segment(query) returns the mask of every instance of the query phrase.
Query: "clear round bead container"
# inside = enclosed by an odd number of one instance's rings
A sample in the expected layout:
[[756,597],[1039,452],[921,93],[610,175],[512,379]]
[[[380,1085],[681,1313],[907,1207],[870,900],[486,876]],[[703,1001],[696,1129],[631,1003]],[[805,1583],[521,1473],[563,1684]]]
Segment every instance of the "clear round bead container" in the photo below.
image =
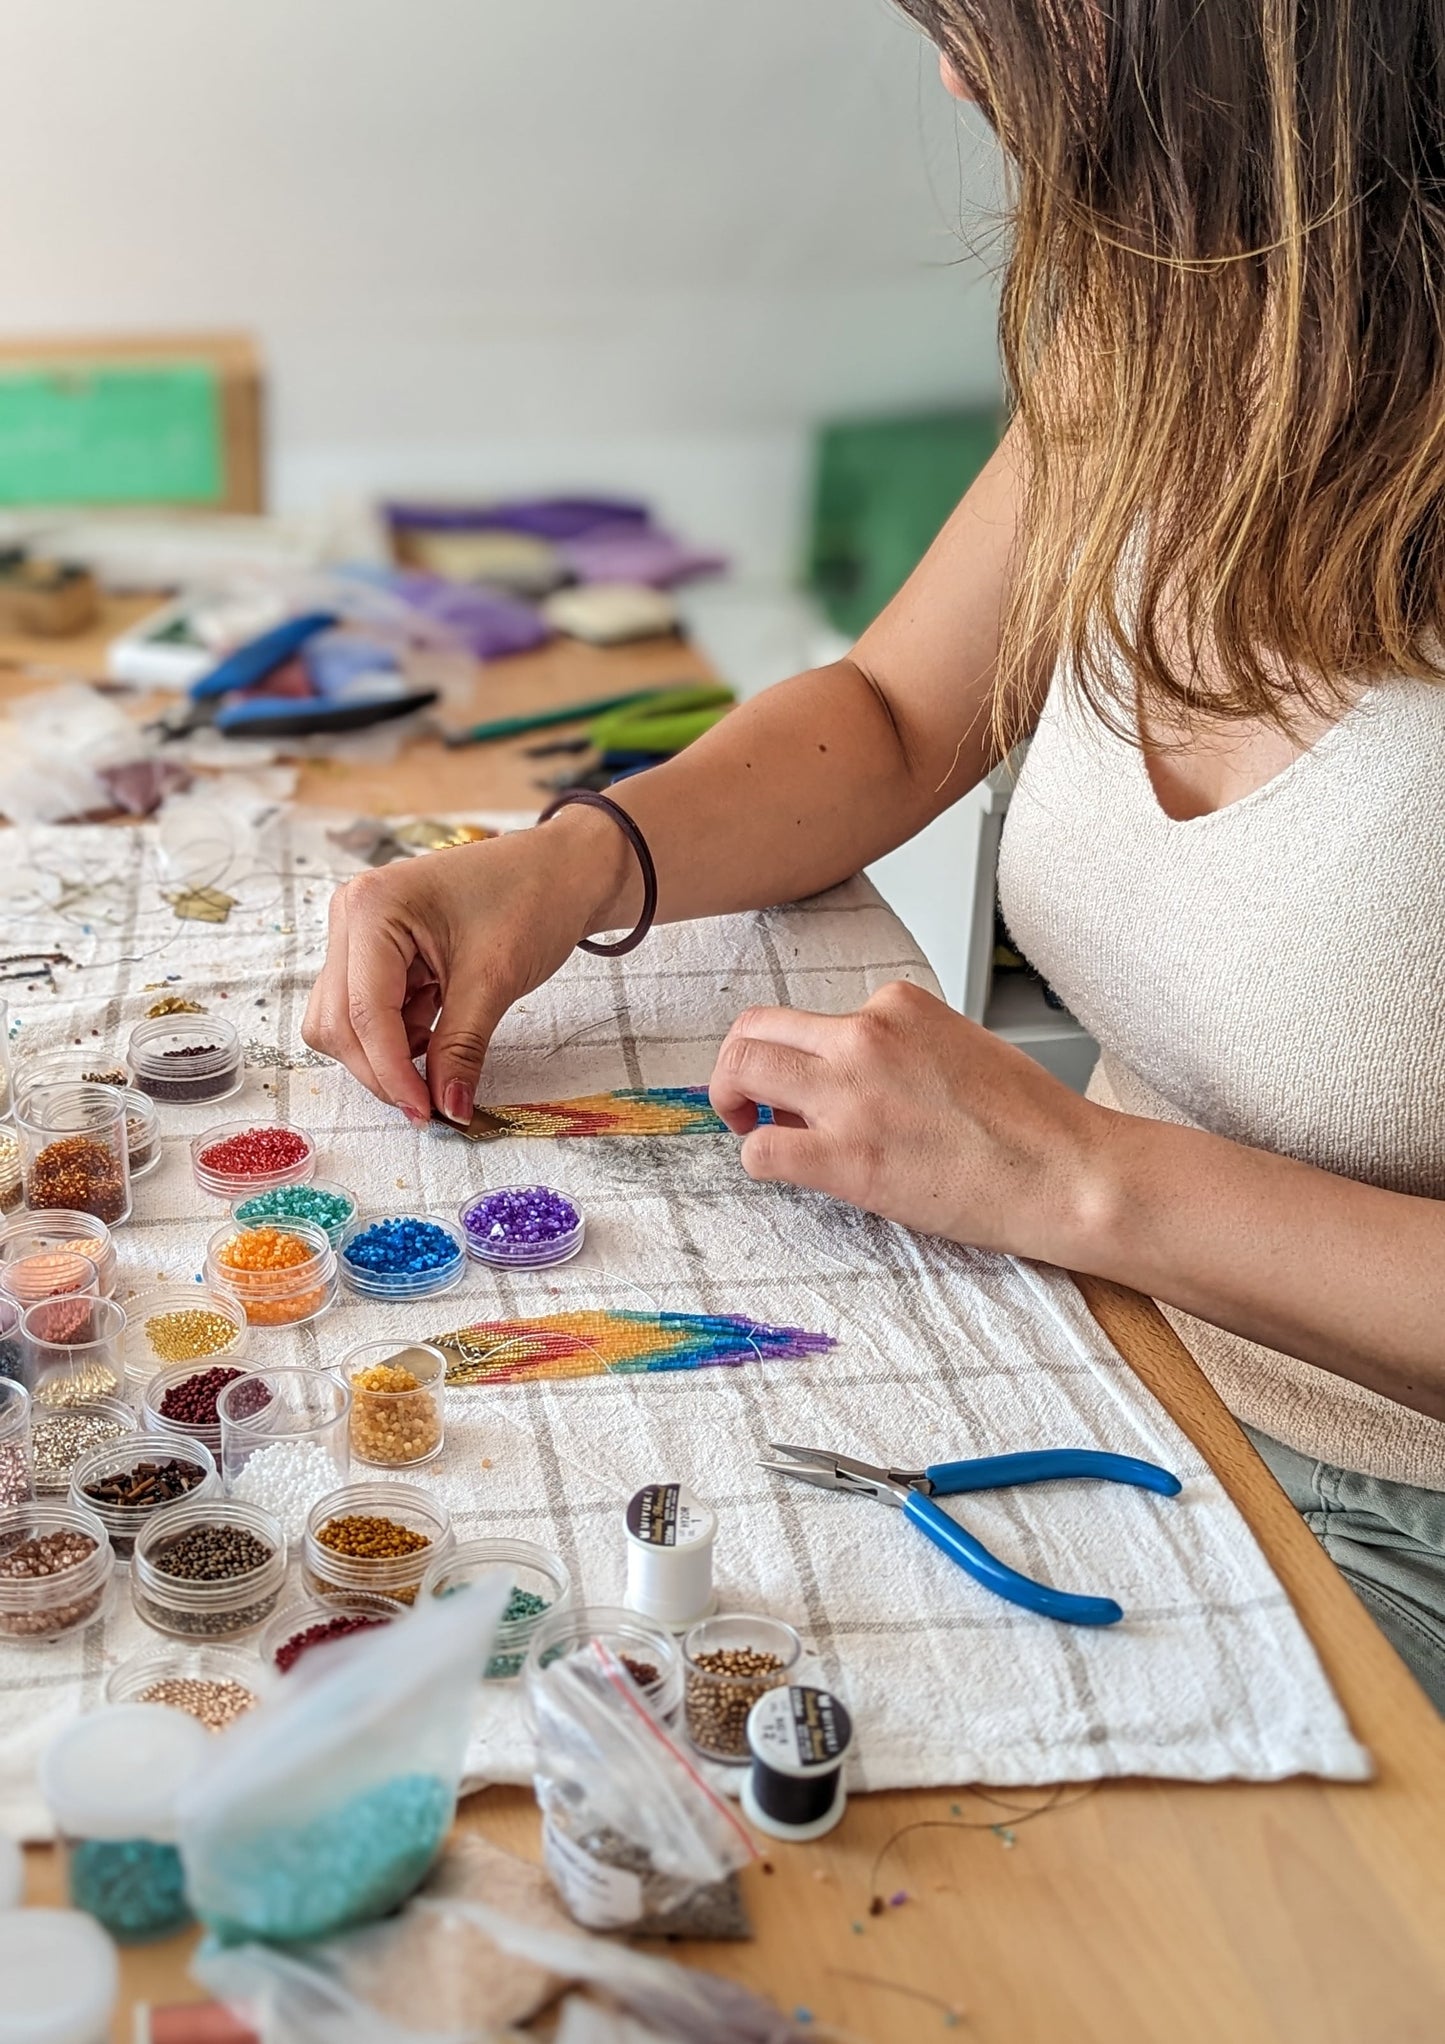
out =
[[[199,1367],[234,1362],[247,1351],[249,1325],[244,1308],[233,1291],[192,1283],[157,1287],[134,1295],[125,1301],[127,1320],[125,1363],[125,1389],[127,1400],[139,1412],[143,1411],[145,1389],[158,1372],[184,1362]],[[196,1341],[216,1344],[184,1353]],[[197,1315],[208,1316],[205,1322],[193,1318]],[[222,1322],[229,1326],[229,1334],[223,1333]]]
[[68,1497],[72,1472],[76,1463],[95,1446],[112,1444],[135,1430],[135,1414],[118,1399],[100,1399],[66,1407],[31,1407],[31,1446],[36,1496]]
[[513,1592],[508,1605],[514,1608],[519,1601],[539,1602],[543,1608],[503,1618],[497,1627],[491,1655],[484,1669],[484,1681],[510,1680],[519,1677],[534,1634],[543,1622],[566,1610],[573,1594],[570,1574],[561,1558],[532,1542],[498,1535],[459,1542],[448,1553],[432,1563],[422,1580],[422,1598],[444,1598],[501,1570],[511,1578]]
[[130,1086],[126,1067],[78,1046],[33,1054],[22,1061],[15,1074],[15,1093],[19,1100],[33,1087],[59,1083],[99,1084],[121,1092],[125,1100],[127,1146],[132,1184],[160,1162],[160,1137],[156,1107],[149,1097]]
[[136,1087],[124,1088],[125,1120],[130,1174],[132,1183],[147,1175],[159,1165],[162,1154],[158,1112],[154,1102]]
[[[370,1466],[394,1468],[418,1466],[436,1459],[444,1446],[444,1404],[446,1357],[430,1344],[375,1340],[353,1348],[344,1355],[335,1372],[351,1390],[350,1441],[352,1460]],[[415,1381],[410,1387],[386,1388],[387,1373],[403,1373]]]
[[[232,1498],[213,1498],[194,1503],[188,1502],[152,1519],[136,1539],[131,1568],[131,1598],[138,1616],[154,1629],[185,1640],[226,1638],[257,1630],[275,1611],[285,1585],[288,1548],[282,1529],[271,1514]],[[249,1534],[268,1551],[265,1559],[240,1574],[202,1581],[167,1573],[165,1564],[168,1548],[198,1528],[230,1528]]]
[[[118,1565],[129,1564],[137,1537],[147,1524],[186,1503],[197,1502],[219,1495],[220,1481],[212,1455],[202,1443],[177,1436],[136,1432],[87,1452],[78,1460],[71,1472],[69,1498],[75,1508],[92,1511],[106,1528]],[[128,1506],[104,1502],[88,1495],[88,1486],[113,1477],[130,1477],[145,1464],[163,1464],[173,1461],[188,1465],[197,1472],[194,1484],[183,1496]]]
[[293,1188],[289,1185],[258,1192],[254,1189],[234,1199],[231,1208],[232,1219],[242,1226],[264,1225],[269,1222],[301,1219],[324,1229],[333,1248],[337,1246],[358,1212],[358,1201],[349,1189],[332,1180],[312,1178],[299,1189],[306,1195],[320,1195],[345,1204],[345,1212],[338,1210],[335,1220],[320,1220],[313,1213],[288,1211],[287,1199]]
[[[694,1748],[705,1757],[731,1763],[746,1763],[750,1758],[746,1735],[747,1714],[760,1696],[789,1682],[802,1656],[802,1643],[797,1633],[784,1622],[762,1615],[720,1615],[701,1620],[684,1637],[686,1728]],[[713,1655],[748,1653],[773,1659],[778,1666],[753,1673],[732,1673],[706,1664]]]
[[31,1430],[31,1401],[26,1386],[9,1378],[0,1380],[0,1512],[30,1502],[34,1496],[34,1481]]
[[[242,1709],[237,1698],[237,1719],[264,1701],[274,1684],[264,1662],[245,1649],[155,1642],[139,1649],[109,1673],[102,1696],[106,1704],[159,1703],[198,1714],[180,1695],[154,1695],[158,1685],[199,1683],[230,1686],[247,1694],[251,1702]],[[208,1723],[208,1730],[225,1729]]]
[[[392,1301],[403,1301],[433,1296],[450,1290],[459,1284],[467,1268],[466,1247],[458,1228],[434,1215],[393,1215],[378,1219],[357,1219],[346,1230],[338,1250],[338,1263],[343,1286],[354,1295]],[[399,1222],[421,1223],[441,1231],[450,1246],[437,1263],[417,1270],[406,1269],[392,1270],[370,1269],[352,1260],[354,1249],[374,1229]]]
[[311,1508],[346,1484],[350,1465],[349,1432],[351,1393],[345,1382],[325,1371],[297,1366],[255,1370],[225,1388],[217,1399],[221,1436],[221,1472],[227,1495],[268,1510],[281,1525],[290,1546],[298,1545],[304,1537]]
[[43,1251],[63,1249],[77,1251],[89,1257],[96,1267],[99,1294],[106,1297],[113,1295],[117,1274],[117,1257],[108,1227],[91,1214],[62,1208],[16,1215],[0,1226],[0,1265],[7,1265]]
[[152,1373],[144,1387],[141,1399],[141,1418],[144,1429],[153,1434],[173,1434],[200,1442],[208,1449],[219,1468],[221,1453],[221,1426],[218,1412],[214,1420],[188,1418],[177,1412],[164,1410],[168,1403],[175,1403],[170,1395],[215,1369],[232,1373],[226,1385],[217,1386],[216,1397],[246,1372],[244,1364],[234,1356],[207,1357],[167,1366]]
[[0,1291],[23,1309],[46,1300],[74,1295],[100,1296],[98,1268],[92,1257],[75,1248],[58,1247],[34,1250],[0,1263]]
[[[0,1514],[0,1642],[30,1647],[66,1636],[90,1624],[103,1613],[115,1565],[107,1532],[96,1514],[55,1500],[38,1499]],[[12,1577],[5,1573],[8,1560],[32,1542],[63,1534],[81,1535],[95,1545],[73,1565],[49,1575]]]
[[[295,1327],[319,1318],[333,1304],[337,1289],[337,1259],[325,1231],[305,1222],[265,1222],[261,1231],[230,1223],[216,1231],[208,1241],[204,1269],[207,1284],[228,1288],[239,1298],[251,1327]],[[228,1260],[233,1246],[247,1236],[263,1232],[266,1228],[300,1239],[308,1253],[301,1261],[285,1265],[250,1267]]]
[[20,1137],[24,1200],[31,1212],[58,1210],[85,1212],[112,1227],[126,1222],[132,1210],[124,1095],[118,1089],[81,1083],[31,1087],[16,1104],[15,1123]]
[[[308,1514],[302,1550],[302,1572],[305,1589],[313,1596],[326,1601],[348,1598],[359,1591],[384,1597],[409,1607],[414,1604],[429,1566],[450,1551],[453,1543],[449,1513],[439,1499],[418,1487],[390,1481],[353,1483],[318,1501]],[[402,1555],[379,1557],[348,1556],[327,1545],[321,1536],[333,1521],[358,1516],[384,1519],[422,1537],[426,1544]]]
[[50,1297],[24,1310],[21,1319],[27,1377],[36,1406],[72,1406],[102,1398],[123,1396],[126,1313],[114,1300],[87,1294]]
[[[213,1197],[234,1201],[284,1186],[307,1184],[313,1179],[316,1165],[316,1144],[308,1132],[291,1124],[256,1121],[237,1121],[213,1126],[192,1139],[190,1149],[193,1176],[199,1189]],[[292,1162],[248,1169],[227,1162],[215,1154],[235,1139],[253,1136],[282,1135],[304,1146]]]
[[[679,1643],[666,1629],[621,1607],[573,1604],[549,1613],[534,1627],[522,1672],[528,1687],[551,1662],[585,1649],[597,1639],[625,1666],[642,1693],[666,1724],[676,1725],[683,1705],[684,1669]],[[647,1669],[656,1671],[648,1679]]]
[[23,1185],[19,1136],[12,1124],[0,1121],[0,1215],[8,1215],[20,1208],[23,1200]]
[[20,1325],[22,1308],[8,1295],[0,1293],[0,1381],[26,1382],[26,1373],[23,1333]]
[[345,1618],[358,1621],[356,1630],[338,1635],[343,1639],[359,1636],[363,1626],[367,1629],[404,1619],[407,1611],[400,1603],[382,1596],[357,1593],[348,1598],[295,1602],[278,1611],[261,1633],[257,1645],[262,1662],[272,1679],[284,1679],[309,1662],[311,1652],[328,1641],[311,1640],[283,1665],[277,1657],[306,1634]]
[[131,1031],[126,1060],[133,1084],[155,1102],[177,1105],[204,1105],[234,1096],[244,1084],[244,1063],[238,1032],[230,1022],[212,1015],[174,1015],[144,1019]]
[[[472,1194],[458,1210],[458,1219],[469,1255],[477,1261],[498,1268],[527,1269],[551,1267],[573,1260],[584,1246],[586,1225],[582,1212],[570,1195],[542,1185],[511,1185]],[[493,1233],[486,1225],[485,1203],[502,1199],[522,1199],[535,1194],[547,1194],[570,1211],[575,1224],[558,1233],[531,1241]]]

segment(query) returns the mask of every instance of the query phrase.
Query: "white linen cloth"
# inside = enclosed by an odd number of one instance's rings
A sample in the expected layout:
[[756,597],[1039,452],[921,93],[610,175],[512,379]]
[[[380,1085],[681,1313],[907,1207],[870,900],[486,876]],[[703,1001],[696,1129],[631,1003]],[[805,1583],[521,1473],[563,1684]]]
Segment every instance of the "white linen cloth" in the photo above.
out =
[[[430,1211],[450,1218],[469,1192],[542,1179],[574,1196],[589,1222],[583,1256],[551,1272],[500,1274],[474,1264],[453,1294],[398,1307],[349,1297],[309,1329],[252,1334],[255,1361],[331,1365],[362,1339],[414,1339],[480,1319],[602,1305],[735,1314],[832,1333],[837,1349],[801,1362],[449,1391],[446,1454],[414,1476],[445,1498],[458,1537],[517,1533],[562,1555],[580,1598],[617,1602],[624,1586],[623,1507],[644,1481],[682,1479],[718,1513],[717,1577],[724,1608],[785,1617],[803,1633],[812,1666],[847,1702],[857,1726],[851,1785],[1044,1784],[1114,1775],[1271,1779],[1301,1772],[1356,1779],[1369,1770],[1297,1617],[1240,1515],[1189,1443],[1110,1346],[1065,1275],[925,1239],[817,1196],[750,1184],[728,1136],[468,1143],[439,1130],[416,1131],[302,1046],[298,1023],[324,944],[326,902],[335,879],[356,870],[315,817],[283,813],[201,876],[239,898],[224,928],[176,921],[161,891],[173,886],[153,830],[37,829],[0,838],[5,945],[66,952],[54,980],[10,983],[18,1052],[80,1042],[110,1056],[166,985],[233,1019],[251,1050],[245,1093],[217,1108],[161,1107],[165,1161],[136,1187],[134,1220],[119,1232],[119,1296],[200,1272],[206,1236],[227,1216],[191,1179],[188,1140],[213,1122],[283,1117],[316,1135],[320,1175],[347,1184],[369,1216]],[[659,931],[625,961],[579,955],[503,1023],[481,1093],[497,1103],[705,1081],[726,1026],[752,1002],[847,1011],[892,978],[933,985],[918,948],[868,884],[857,881],[799,907]],[[1006,1561],[1061,1587],[1115,1596],[1127,1615],[1115,1628],[1083,1630],[1032,1616],[977,1587],[891,1508],[776,1480],[756,1466],[770,1440],[802,1441],[900,1465],[1051,1446],[1095,1446],[1162,1462],[1184,1482],[1178,1499],[1090,1481],[978,1494],[946,1506]],[[0,1643],[0,1827],[45,1835],[33,1774],[43,1744],[74,1711],[94,1704],[117,1661],[161,1640],[133,1616],[123,1579],[104,1622],[42,1649]],[[489,1684],[478,1701],[472,1780],[528,1780],[530,1755],[516,1684]]]

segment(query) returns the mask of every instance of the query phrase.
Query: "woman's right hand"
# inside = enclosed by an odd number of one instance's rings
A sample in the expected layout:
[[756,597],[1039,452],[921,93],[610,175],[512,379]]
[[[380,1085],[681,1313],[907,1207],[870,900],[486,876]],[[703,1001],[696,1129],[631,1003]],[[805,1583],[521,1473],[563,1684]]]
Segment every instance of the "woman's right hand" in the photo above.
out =
[[[610,821],[573,809],[544,826],[362,872],[338,886],[330,902],[327,959],[310,995],[301,1033],[313,1049],[345,1065],[368,1089],[420,1124],[438,1113],[463,1126],[471,1117],[480,1072],[493,1031],[508,1008],[551,976],[624,887],[630,848]],[[412,1061],[426,1052],[424,1079]]]

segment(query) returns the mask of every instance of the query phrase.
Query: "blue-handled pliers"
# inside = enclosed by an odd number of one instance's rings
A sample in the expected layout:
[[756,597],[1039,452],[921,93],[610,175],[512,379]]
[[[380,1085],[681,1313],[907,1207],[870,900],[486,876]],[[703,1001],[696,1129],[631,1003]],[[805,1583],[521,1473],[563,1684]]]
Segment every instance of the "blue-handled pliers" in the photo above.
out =
[[1016,1453],[934,1465],[918,1470],[884,1468],[828,1451],[771,1443],[772,1452],[791,1461],[761,1460],[763,1468],[816,1486],[866,1495],[898,1507],[921,1532],[986,1589],[1033,1612],[1068,1623],[1095,1626],[1114,1624],[1124,1615],[1113,1599],[1070,1594],[1031,1580],[1005,1565],[933,1501],[935,1497],[1069,1478],[1089,1478],[1126,1484],[1174,1497],[1182,1489],[1179,1480],[1163,1468],[1135,1458],[1091,1450],[1056,1450]]

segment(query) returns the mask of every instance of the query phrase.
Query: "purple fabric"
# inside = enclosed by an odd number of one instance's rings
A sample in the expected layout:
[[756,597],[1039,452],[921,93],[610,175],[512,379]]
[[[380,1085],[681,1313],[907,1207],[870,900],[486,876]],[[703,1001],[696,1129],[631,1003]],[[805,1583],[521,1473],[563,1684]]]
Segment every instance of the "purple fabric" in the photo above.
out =
[[422,573],[400,573],[390,580],[395,593],[405,602],[445,628],[480,661],[496,659],[536,649],[554,636],[551,628],[537,610],[521,602],[474,585],[457,584]]
[[721,572],[729,565],[725,556],[689,545],[657,527],[611,523],[559,544],[559,555],[582,583],[632,583],[667,588],[696,577]]
[[555,541],[573,538],[601,526],[617,525],[644,526],[650,521],[647,506],[628,500],[559,497],[470,505],[393,500],[383,508],[390,523],[420,530],[445,531],[506,530]]

